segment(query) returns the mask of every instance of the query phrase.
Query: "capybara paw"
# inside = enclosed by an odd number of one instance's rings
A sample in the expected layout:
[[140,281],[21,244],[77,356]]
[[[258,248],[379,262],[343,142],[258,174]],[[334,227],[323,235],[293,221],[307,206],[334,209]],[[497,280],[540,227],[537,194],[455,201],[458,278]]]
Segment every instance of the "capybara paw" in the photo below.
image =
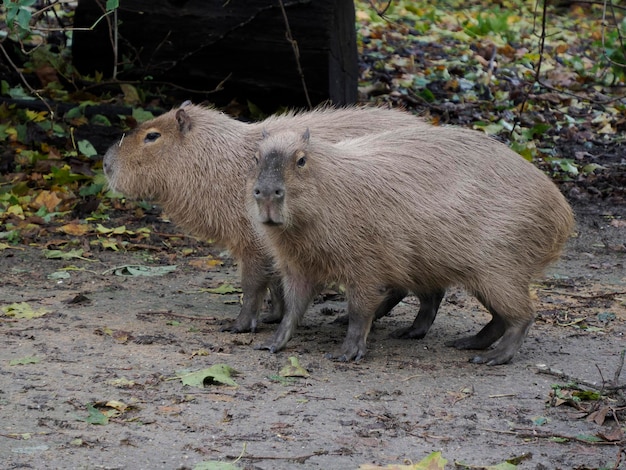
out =
[[411,326],[395,330],[390,333],[390,337],[398,339],[420,339],[424,338],[427,332],[422,328],[414,328]]
[[475,349],[485,349],[485,346],[479,343],[476,336],[468,336],[470,337],[465,337],[455,340],[447,341],[445,346],[453,347],[460,350]]
[[477,364],[485,364],[489,366],[500,365],[508,363],[511,361],[513,354],[501,354],[503,353],[494,349],[490,351],[483,354],[477,355],[470,358],[469,362]]
[[334,320],[330,323],[334,324],[343,325],[348,325],[349,323],[349,319],[347,314],[346,314],[338,316],[335,320]]
[[358,363],[365,355],[365,350],[356,346],[353,348],[344,348],[340,351],[336,353],[328,353],[324,356],[327,358],[339,362],[348,362],[353,360]]
[[261,322],[267,324],[273,324],[280,323],[282,319],[282,315],[275,313],[271,313],[261,317]]
[[220,328],[219,332],[242,333],[250,332],[255,333],[256,331],[256,324],[243,324],[236,322],[224,326]]
[[256,350],[267,350],[271,353],[275,353],[279,351],[281,348],[277,347],[274,343],[266,343],[252,347]]

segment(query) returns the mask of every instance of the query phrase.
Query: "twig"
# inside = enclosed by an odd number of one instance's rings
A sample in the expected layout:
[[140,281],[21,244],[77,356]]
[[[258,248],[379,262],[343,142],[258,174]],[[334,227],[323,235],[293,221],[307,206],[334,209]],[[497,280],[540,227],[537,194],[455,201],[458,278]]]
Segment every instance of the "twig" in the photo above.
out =
[[0,49],[5,57],[7,61],[11,66],[18,74],[20,78],[30,92],[38,98],[44,103],[50,114],[50,124],[52,129],[54,118],[55,120],[55,114],[53,110],[49,105],[45,99],[40,95],[38,91],[33,88],[28,82],[22,73],[14,62],[13,62],[3,46],[2,42],[0,42]]
[[215,317],[200,317],[181,314],[172,312],[162,311],[145,311],[143,312],[139,312],[135,315],[160,315],[172,317],[185,319],[192,320],[197,320],[209,322],[210,321],[215,321],[218,319]]
[[617,386],[619,382],[619,378],[621,374],[624,363],[626,353],[626,349],[624,349],[620,354],[620,358],[619,362],[618,367],[615,372],[613,381],[613,385]]
[[[282,460],[293,461],[299,463],[303,463],[310,458],[323,455],[335,455],[325,451],[314,452],[314,453],[301,456],[256,456],[250,455],[241,457],[242,460]],[[226,458],[231,459],[239,458],[238,456],[227,455]]]
[[573,383],[602,392],[603,391],[615,391],[622,390],[626,389],[626,384],[620,385],[615,384],[615,385],[606,386],[605,381],[600,385],[581,379],[571,376],[567,374],[562,371],[545,366],[546,367],[538,367],[536,372],[543,374],[559,377],[561,379],[565,381]]
[[485,428],[479,428],[484,431],[505,434],[511,434],[521,438],[546,438],[550,439],[555,438],[570,440],[590,445],[623,445],[623,441],[590,441],[580,437],[548,432],[540,431],[532,429],[522,428],[514,428],[511,430],[501,430]]
[[583,295],[575,294],[557,290],[549,289],[542,289],[540,290],[555,293],[559,295],[563,295],[575,298],[590,300],[594,299],[612,297],[620,295],[625,295],[626,291],[609,292],[591,295]]
[[313,107],[309,95],[303,71],[301,66],[300,59],[300,55],[298,46],[297,41],[293,38],[290,27],[285,7],[282,0],[278,0],[280,5],[284,20],[286,29],[286,37],[287,41],[291,43],[295,58],[298,72],[299,73],[308,107],[311,108]]

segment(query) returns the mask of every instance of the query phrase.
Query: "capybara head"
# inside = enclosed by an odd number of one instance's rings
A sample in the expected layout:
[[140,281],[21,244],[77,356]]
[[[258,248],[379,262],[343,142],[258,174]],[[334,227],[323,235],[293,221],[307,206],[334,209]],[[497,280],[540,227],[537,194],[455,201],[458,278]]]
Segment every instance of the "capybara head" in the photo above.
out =
[[[264,130],[263,137],[255,157],[257,164],[251,171],[248,181],[248,187],[252,194],[254,202],[251,213],[259,222],[268,225],[283,225],[288,227],[292,221],[286,208],[290,198],[297,197],[300,190],[296,181],[309,178],[308,173],[314,170],[308,160],[307,148],[309,143],[310,132],[308,128],[302,134],[291,131],[284,131],[271,136]],[[286,186],[290,188],[286,194]]]
[[172,183],[172,160],[178,157],[185,145],[184,141],[193,126],[191,117],[186,111],[184,106],[176,110],[171,111],[139,126],[127,135],[123,136],[118,143],[110,147],[105,156],[103,166],[111,188],[133,198],[158,199]]

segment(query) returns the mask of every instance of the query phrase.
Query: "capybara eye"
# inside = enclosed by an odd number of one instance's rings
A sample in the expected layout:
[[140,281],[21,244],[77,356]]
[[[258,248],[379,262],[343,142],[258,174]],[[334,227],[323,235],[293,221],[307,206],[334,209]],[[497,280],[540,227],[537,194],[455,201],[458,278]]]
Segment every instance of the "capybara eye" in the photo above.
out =
[[150,132],[145,136],[144,141],[145,143],[149,143],[154,142],[162,135],[158,132]]
[[298,167],[304,167],[306,163],[306,157],[302,157],[298,159],[296,163]]

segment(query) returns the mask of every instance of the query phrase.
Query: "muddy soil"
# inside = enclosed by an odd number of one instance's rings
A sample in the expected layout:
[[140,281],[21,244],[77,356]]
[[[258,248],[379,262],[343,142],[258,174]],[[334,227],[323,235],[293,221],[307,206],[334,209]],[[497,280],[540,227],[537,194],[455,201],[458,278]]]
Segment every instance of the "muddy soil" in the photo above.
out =
[[[147,243],[126,252],[92,251],[92,261],[46,259],[41,247],[22,247],[0,251],[0,305],[26,301],[31,308],[49,310],[45,316],[29,319],[0,316],[3,346],[0,350],[0,460],[6,469],[184,469],[212,460],[237,463],[242,468],[277,469],[355,469],[366,463],[380,465],[416,462],[437,450],[449,461],[479,466],[493,465],[518,456],[520,469],[573,469],[626,468],[620,394],[606,389],[601,401],[550,401],[556,384],[566,396],[570,380],[602,386],[626,384],[626,374],[620,374],[620,354],[626,347],[625,209],[588,204],[576,208],[579,225],[562,258],[536,285],[537,320],[520,352],[509,365],[492,367],[468,363],[472,351],[457,351],[444,345],[446,340],[477,331],[490,318],[477,302],[460,290],[450,290],[429,335],[421,341],[389,339],[389,332],[412,321],[418,299],[409,298],[376,324],[369,338],[368,356],[360,363],[337,363],[323,356],[341,344],[346,327],[332,323],[345,306],[340,297],[328,295],[315,304],[285,350],[275,354],[253,348],[270,336],[275,326],[263,325],[258,333],[233,335],[219,329],[238,314],[238,294],[214,294],[205,290],[225,284],[240,285],[236,268],[218,249],[191,239]],[[237,387],[207,384],[202,388],[183,385],[177,374],[184,370],[196,371],[222,362],[237,370]],[[115,275],[115,268],[127,265],[154,265],[177,264],[172,273],[153,277]],[[293,355],[310,375],[306,378],[281,378],[278,373]],[[88,405],[113,414],[105,425],[90,423]],[[177,230],[159,219],[135,221],[159,233]],[[66,280],[49,276],[73,265]],[[223,267],[209,261],[215,257],[224,261]],[[586,419],[597,408],[596,421]],[[85,239],[76,242],[89,249]]]

